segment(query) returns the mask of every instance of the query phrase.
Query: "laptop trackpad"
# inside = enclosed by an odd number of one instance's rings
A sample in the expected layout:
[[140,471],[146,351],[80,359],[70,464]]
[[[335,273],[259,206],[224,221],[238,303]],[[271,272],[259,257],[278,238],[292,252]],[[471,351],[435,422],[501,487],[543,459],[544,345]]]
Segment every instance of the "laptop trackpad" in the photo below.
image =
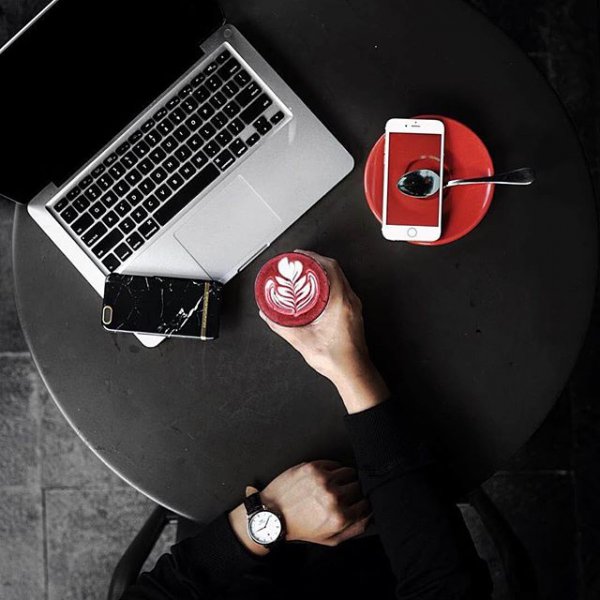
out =
[[281,222],[278,216],[242,176],[238,175],[227,187],[200,205],[175,234],[176,239],[206,272],[214,279],[222,279],[235,267],[241,266],[279,233]]

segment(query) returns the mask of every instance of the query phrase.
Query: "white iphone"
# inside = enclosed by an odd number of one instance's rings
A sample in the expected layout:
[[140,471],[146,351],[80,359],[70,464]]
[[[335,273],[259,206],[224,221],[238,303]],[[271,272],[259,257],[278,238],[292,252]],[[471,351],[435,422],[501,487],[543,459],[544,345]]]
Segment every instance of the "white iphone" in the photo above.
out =
[[[444,152],[444,125],[440,120],[420,119],[405,119],[393,118],[386,123],[385,138],[382,235],[388,240],[433,241],[440,239],[441,230]],[[408,172],[426,168],[435,171],[439,177],[439,190],[424,198],[418,198],[402,192],[398,184],[401,178]]]

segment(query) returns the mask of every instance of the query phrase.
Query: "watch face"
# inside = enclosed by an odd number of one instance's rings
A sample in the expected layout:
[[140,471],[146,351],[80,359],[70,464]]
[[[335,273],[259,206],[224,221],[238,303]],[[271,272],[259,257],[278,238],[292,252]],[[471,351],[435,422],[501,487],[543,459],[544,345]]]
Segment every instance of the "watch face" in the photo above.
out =
[[281,521],[277,515],[269,511],[260,511],[251,517],[248,526],[249,532],[252,539],[259,544],[266,545],[272,543],[277,540],[281,533],[282,529],[282,525]]

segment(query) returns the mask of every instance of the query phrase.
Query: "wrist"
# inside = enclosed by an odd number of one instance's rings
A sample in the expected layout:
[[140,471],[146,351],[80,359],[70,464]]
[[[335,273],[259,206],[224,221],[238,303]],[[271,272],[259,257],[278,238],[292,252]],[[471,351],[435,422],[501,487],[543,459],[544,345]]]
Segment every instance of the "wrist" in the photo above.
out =
[[360,412],[373,407],[385,401],[390,395],[389,389],[378,371],[368,358],[364,358],[355,363],[351,369],[345,369],[337,374],[331,380],[336,387],[349,414]]
[[260,556],[265,556],[270,551],[263,546],[253,541],[248,533],[247,518],[246,510],[244,504],[241,504],[229,513],[229,520],[231,528],[241,543],[253,554]]

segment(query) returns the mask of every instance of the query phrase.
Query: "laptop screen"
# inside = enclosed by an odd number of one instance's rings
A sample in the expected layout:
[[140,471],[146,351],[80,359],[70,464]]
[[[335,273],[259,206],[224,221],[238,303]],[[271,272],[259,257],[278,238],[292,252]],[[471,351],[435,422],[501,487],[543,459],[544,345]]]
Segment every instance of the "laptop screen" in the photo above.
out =
[[223,23],[223,19],[217,3],[212,0],[58,0],[54,5],[0,53],[0,194],[18,202],[26,203],[50,182],[60,185],[106,144],[141,111],[170,85],[201,56],[199,44]]

